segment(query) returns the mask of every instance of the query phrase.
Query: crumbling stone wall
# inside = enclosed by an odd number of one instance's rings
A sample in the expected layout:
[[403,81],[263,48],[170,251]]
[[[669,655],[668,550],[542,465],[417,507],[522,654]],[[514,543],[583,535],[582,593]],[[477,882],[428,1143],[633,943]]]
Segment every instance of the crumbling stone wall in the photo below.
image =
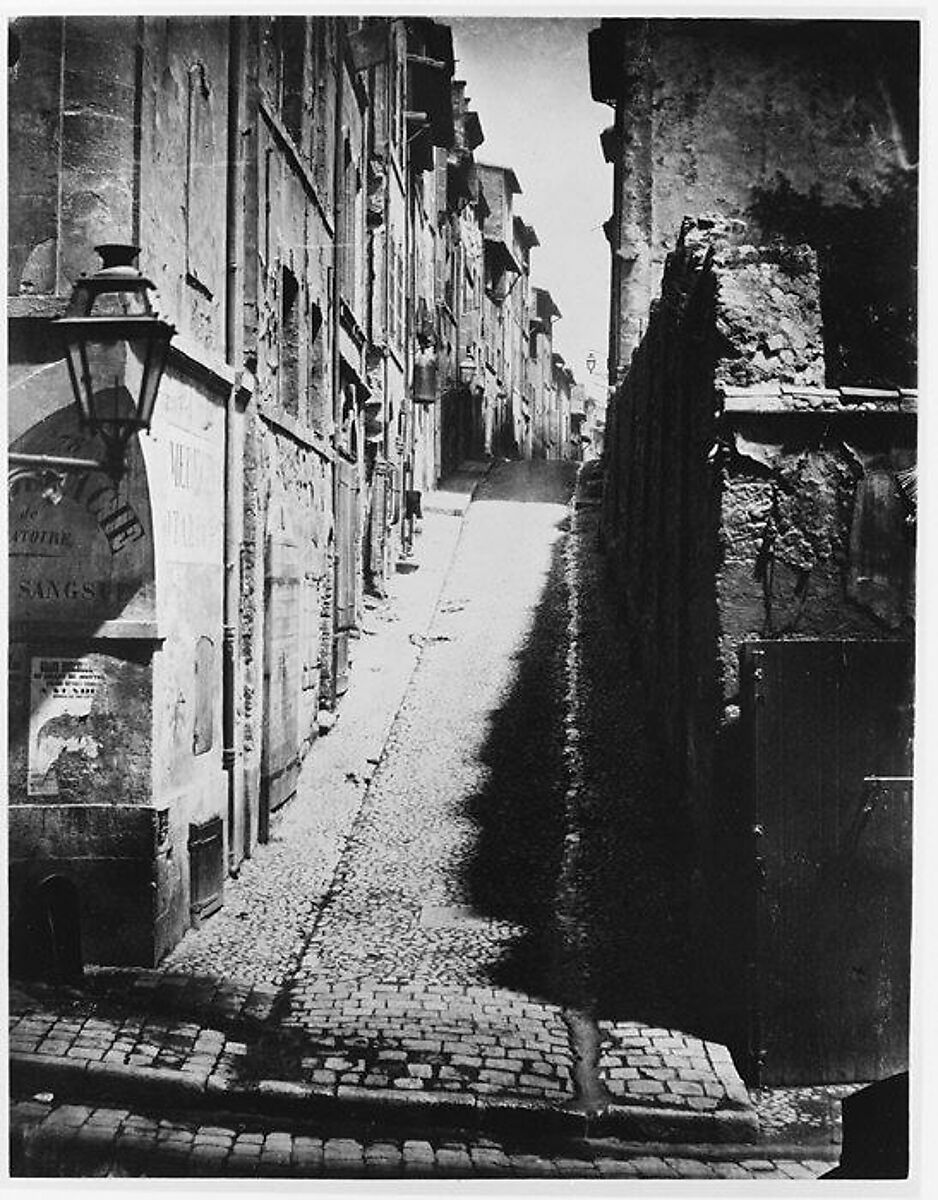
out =
[[[746,416],[726,414],[722,446],[726,461],[721,510],[721,554],[716,583],[720,620],[720,658],[722,689],[726,703],[736,703],[739,642],[752,637],[822,637],[874,639],[891,636],[912,636],[914,547],[909,511],[895,474],[914,463],[914,413],[833,411],[805,408]],[[864,528],[866,509],[872,507],[880,531]],[[865,563],[870,554],[878,565]]]
[[715,430],[713,367],[718,346],[715,329],[715,283],[709,247],[683,238],[668,259],[661,298],[650,314],[647,333],[635,355],[623,386],[611,404],[606,456],[607,473],[602,528],[609,561],[633,637],[636,664],[645,684],[648,702],[675,769],[668,791],[673,802],[683,799],[694,813],[699,782],[707,776],[708,738],[716,713],[715,672],[717,628],[713,579],[715,574],[719,507],[718,478],[713,453]]
[[824,346],[817,259],[811,247],[774,238],[761,245],[746,223],[708,218],[684,223],[677,248],[667,258],[660,297],[652,306],[646,331],[608,413],[602,531],[612,577],[631,634],[633,662],[644,687],[652,728],[659,730],[671,774],[660,781],[661,801],[686,821],[693,849],[693,942],[700,947],[699,974],[720,1037],[738,1037],[738,990],[726,986],[745,968],[736,951],[751,942],[738,900],[751,885],[751,818],[745,819],[747,758],[740,715],[738,654],[741,644],[752,639],[891,639],[913,637],[914,503],[908,490],[915,459],[915,393],[823,387]]
[[[907,601],[912,571],[909,533],[900,521],[895,528],[895,562],[874,603],[863,603],[859,590],[848,587],[855,494],[864,475],[863,456],[881,456],[897,470],[910,465],[914,457],[914,423],[897,413],[891,422],[883,422],[885,398],[867,398],[868,408],[843,403],[840,391],[825,388],[825,351],[818,255],[810,246],[774,236],[756,246],[759,231],[739,219],[702,218],[685,226],[685,239],[710,243],[718,298],[715,317],[719,357],[713,380],[718,393],[735,397],[721,414],[720,456],[723,467],[720,530],[720,565],[716,580],[720,625],[720,672],[724,698],[730,702],[737,688],[737,645],[746,638],[788,636],[876,637],[907,627],[912,615]],[[903,501],[895,483],[892,496],[882,498],[890,512],[900,512]]]
[[900,480],[915,462],[914,395],[822,387],[824,356],[817,261],[812,248],[775,239],[760,247],[745,222],[707,217],[683,224],[678,246],[666,263],[661,297],[652,307],[647,330],[611,408],[603,532],[617,586],[634,635],[636,661],[676,765],[677,792],[705,815],[716,737],[737,716],[738,648],[746,639],[796,637],[874,638],[912,636],[914,552],[910,508]]
[[692,224],[693,236],[706,238],[714,248],[713,266],[719,281],[719,304],[715,321],[723,355],[716,368],[716,383],[742,386],[771,382],[823,387],[825,367],[819,295],[819,276],[817,256],[810,246],[773,239],[755,245],[755,233],[745,221],[700,217]]
[[[243,464],[244,496],[240,597],[244,787],[251,824],[246,839],[248,846],[265,834],[260,821],[265,738],[280,742],[287,721],[298,765],[318,733],[318,715],[330,668],[322,618],[329,604],[333,519],[331,450],[327,441],[333,430],[331,367],[332,349],[331,273],[334,235],[321,210],[332,200],[332,163],[324,151],[320,128],[312,129],[311,101],[277,85],[282,65],[278,37],[311,38],[308,22],[276,29],[276,22],[266,18],[251,22],[246,37],[252,134],[246,145],[248,175],[258,181],[246,209],[245,359],[255,370],[255,402],[247,422]],[[272,729],[264,673],[285,656],[290,667],[275,696],[278,715]],[[303,167],[317,179],[317,200],[310,195]],[[335,34],[331,22],[321,28],[325,44]],[[327,90],[334,105],[334,83]]]

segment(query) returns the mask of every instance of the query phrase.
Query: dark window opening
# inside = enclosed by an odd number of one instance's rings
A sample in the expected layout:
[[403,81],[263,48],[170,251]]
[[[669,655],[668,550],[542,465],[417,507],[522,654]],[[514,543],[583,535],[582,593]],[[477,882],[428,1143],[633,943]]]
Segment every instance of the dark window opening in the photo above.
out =
[[308,399],[308,419],[311,426],[323,433],[327,431],[330,415],[328,377],[323,331],[323,316],[321,307],[313,302],[310,307],[309,328],[309,338],[312,376]]
[[340,227],[341,268],[340,281],[342,297],[356,316],[360,315],[359,277],[359,248],[362,240],[359,231],[361,179],[351,142],[347,137],[344,143],[342,185],[342,203]]
[[281,330],[280,353],[280,402],[285,411],[294,416],[298,416],[300,383],[299,290],[296,278],[289,269],[283,267],[281,285]]
[[283,17],[277,19],[277,34],[279,65],[279,102],[280,112],[284,125],[298,147],[302,146],[305,47],[306,37],[306,19],[301,17]]

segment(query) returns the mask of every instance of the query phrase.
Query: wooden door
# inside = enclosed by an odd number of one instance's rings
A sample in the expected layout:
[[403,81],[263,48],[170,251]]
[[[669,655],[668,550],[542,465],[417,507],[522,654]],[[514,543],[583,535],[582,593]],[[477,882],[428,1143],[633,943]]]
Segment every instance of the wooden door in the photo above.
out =
[[906,642],[806,641],[751,642],[742,651],[741,697],[751,770],[751,810],[756,882],[750,1039],[754,1061],[753,1078],[764,1084],[870,1081],[907,1068],[910,968],[912,817],[911,759],[913,647]]
[[335,635],[333,645],[333,675],[335,699],[341,697],[347,689],[349,668],[348,651],[349,632],[355,624],[357,576],[358,525],[359,521],[357,468],[355,463],[338,457],[335,464],[336,478],[336,503],[335,516],[336,538],[334,617],[335,621]]
[[264,721],[261,762],[260,840],[267,841],[270,815],[295,794],[300,769],[298,712],[302,682],[302,656],[299,643],[300,627],[300,576],[298,547],[287,533],[279,531],[268,535],[265,560],[264,693]]

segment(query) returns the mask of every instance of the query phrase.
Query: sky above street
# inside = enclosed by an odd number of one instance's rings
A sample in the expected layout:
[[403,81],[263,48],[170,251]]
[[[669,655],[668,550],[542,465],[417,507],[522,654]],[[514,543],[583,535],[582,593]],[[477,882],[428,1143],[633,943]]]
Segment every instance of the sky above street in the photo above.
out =
[[590,99],[587,35],[599,18],[459,17],[446,15],[442,19],[453,28],[457,78],[465,79],[471,106],[479,115],[486,141],[475,151],[476,160],[513,167],[523,192],[514,199],[515,213],[534,226],[541,244],[532,251],[532,278],[535,285],[549,289],[563,316],[555,325],[555,346],[581,381],[586,376],[585,358],[592,349],[602,369],[605,365],[608,322],[609,253],[602,227],[612,207],[612,168],[604,162],[599,142],[600,131],[612,121],[612,110]]

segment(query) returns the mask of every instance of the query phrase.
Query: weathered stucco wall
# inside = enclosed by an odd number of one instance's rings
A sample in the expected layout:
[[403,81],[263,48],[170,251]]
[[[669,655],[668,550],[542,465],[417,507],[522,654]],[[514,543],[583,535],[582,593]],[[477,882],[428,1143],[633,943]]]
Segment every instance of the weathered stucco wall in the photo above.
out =
[[746,217],[756,188],[777,188],[782,182],[798,194],[814,193],[825,206],[875,204],[890,191],[906,150],[900,129],[881,88],[882,77],[876,59],[877,41],[884,36],[873,27],[858,30],[859,23],[711,20],[651,21],[649,53],[652,71],[653,207],[655,230],[664,235],[678,227],[685,212],[709,212],[717,202],[724,217]]
[[609,37],[619,36],[616,125],[606,143],[616,165],[614,212],[609,229],[613,252],[613,355],[621,377],[640,338],[648,306],[659,291],[665,259],[686,213],[712,214],[749,222],[756,245],[766,245],[780,234],[790,246],[809,245],[820,256],[828,383],[914,386],[917,115],[913,91],[917,72],[915,23],[634,19],[610,23]]
[[[745,639],[759,637],[876,638],[911,635],[913,616],[914,543],[908,507],[894,473],[914,465],[915,427],[913,414],[822,413],[806,410],[733,420],[725,429],[726,470],[721,515],[721,564],[716,583],[719,606],[722,686],[726,702],[735,701],[738,682],[738,646]],[[877,511],[869,524],[865,512],[871,502]]]
[[[156,610],[151,506],[141,456],[135,448],[128,455],[131,469],[118,484],[102,472],[69,473],[57,493],[47,494],[44,481],[30,476],[13,483],[9,499],[9,527],[11,672],[16,681],[10,696],[10,801],[146,803],[150,784],[151,695],[148,662]],[[97,449],[70,409],[63,406],[22,434],[13,447],[28,452],[89,456]]]
[[197,341],[207,352],[225,356],[225,259],[228,92],[228,18],[146,17],[139,99],[141,114],[139,165],[141,267],[155,283],[162,311],[170,313],[181,335]]
[[172,848],[159,883],[159,907],[167,912],[159,952],[167,951],[189,926],[190,880],[187,845],[191,825],[199,825],[216,816],[228,820],[226,784],[221,762],[223,537],[225,498],[224,457],[225,391],[221,385],[213,389],[174,370],[166,373],[150,437],[140,443],[145,449],[153,508],[158,628],[162,641],[153,661],[152,805],[169,811],[168,845]]
[[[19,887],[34,887],[41,872],[58,871],[77,885],[84,926],[96,928],[85,949],[103,961],[156,962],[189,925],[188,826],[227,813],[221,750],[222,537],[224,504],[224,381],[175,361],[165,374],[150,436],[130,441],[123,478],[115,483],[102,472],[68,472],[61,502],[52,505],[34,480],[18,485],[11,499],[11,560],[16,576],[14,705],[11,711],[11,800],[42,815],[16,817],[12,845]],[[227,23],[68,18],[17,22],[21,56],[11,97],[12,161],[30,164],[11,203],[19,229],[11,253],[11,292],[65,295],[78,272],[97,270],[96,241],[144,241],[141,268],[157,277],[160,309],[211,364],[224,353],[224,255]],[[39,316],[15,323],[15,415],[10,427],[19,450],[94,457],[101,453],[98,440],[78,429],[59,344]],[[98,911],[104,896],[120,914],[126,937]],[[75,816],[80,807],[99,813],[111,805],[114,819]],[[30,148],[30,132],[41,116],[45,138]],[[135,804],[152,812],[143,824],[132,815]]]

